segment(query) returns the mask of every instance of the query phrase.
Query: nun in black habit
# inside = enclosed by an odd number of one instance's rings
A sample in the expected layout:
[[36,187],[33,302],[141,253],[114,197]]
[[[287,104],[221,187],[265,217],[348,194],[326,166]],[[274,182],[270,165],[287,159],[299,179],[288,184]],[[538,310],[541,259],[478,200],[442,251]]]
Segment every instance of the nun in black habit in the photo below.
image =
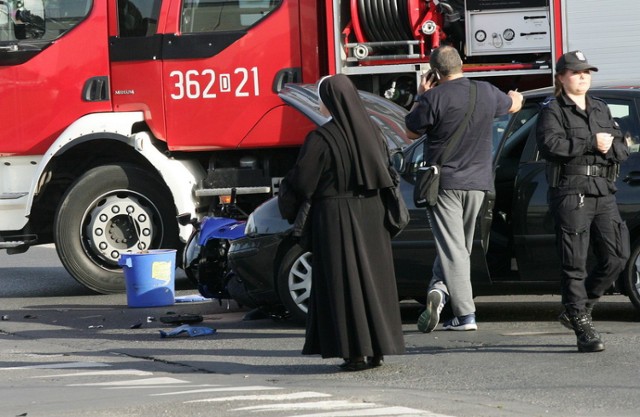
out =
[[345,362],[340,367],[346,370],[359,370],[382,365],[383,355],[401,354],[405,351],[389,233],[384,225],[385,209],[378,190],[394,185],[388,170],[388,154],[380,131],[375,128],[352,82],[343,74],[321,79],[318,89],[321,102],[332,118],[329,122],[313,131],[306,138],[295,165],[284,180],[298,199],[311,201],[310,228],[313,276],[303,354],[319,354],[324,358],[344,358]]

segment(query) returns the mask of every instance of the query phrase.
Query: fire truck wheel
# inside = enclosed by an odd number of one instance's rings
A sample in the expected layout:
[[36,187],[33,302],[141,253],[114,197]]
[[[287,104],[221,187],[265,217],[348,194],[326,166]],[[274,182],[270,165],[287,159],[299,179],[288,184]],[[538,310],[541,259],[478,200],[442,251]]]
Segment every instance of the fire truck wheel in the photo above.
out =
[[57,210],[54,226],[54,238],[59,258],[66,269],[78,282],[99,293],[116,293],[125,291],[124,274],[118,263],[121,253],[160,248],[179,248],[178,224],[175,217],[176,213],[169,190],[160,180],[141,168],[125,164],[112,164],[93,168],[77,179],[67,191]]
[[295,243],[284,255],[280,264],[276,286],[281,301],[290,314],[290,319],[295,322],[300,323],[305,323],[308,310],[308,304],[312,279],[312,269],[311,264],[313,254]]

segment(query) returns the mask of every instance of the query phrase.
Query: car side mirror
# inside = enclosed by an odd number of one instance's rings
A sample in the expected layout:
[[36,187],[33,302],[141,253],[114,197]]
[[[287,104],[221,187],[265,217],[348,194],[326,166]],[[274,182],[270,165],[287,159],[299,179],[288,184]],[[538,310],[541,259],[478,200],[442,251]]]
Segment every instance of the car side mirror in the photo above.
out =
[[191,213],[182,213],[175,217],[180,225],[185,226],[190,225],[188,224],[194,225],[197,223],[197,219],[191,217]]
[[402,151],[395,151],[391,156],[391,161],[392,165],[397,172],[402,174],[405,168],[405,159],[404,155]]

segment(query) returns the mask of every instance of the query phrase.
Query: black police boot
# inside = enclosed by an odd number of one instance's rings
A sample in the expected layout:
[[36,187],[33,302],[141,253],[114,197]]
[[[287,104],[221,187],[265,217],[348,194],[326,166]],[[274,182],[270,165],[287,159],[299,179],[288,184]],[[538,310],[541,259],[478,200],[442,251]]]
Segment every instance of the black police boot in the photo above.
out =
[[603,343],[599,334],[595,329],[588,314],[570,315],[570,321],[577,338],[577,346],[579,352],[597,352],[605,350],[604,343]]
[[[570,320],[570,315],[569,313],[565,308],[558,317],[559,322],[565,327],[568,329],[573,330],[573,327]],[[594,304],[587,303],[586,306],[586,313],[589,317],[589,320],[592,321],[592,312],[594,305]]]

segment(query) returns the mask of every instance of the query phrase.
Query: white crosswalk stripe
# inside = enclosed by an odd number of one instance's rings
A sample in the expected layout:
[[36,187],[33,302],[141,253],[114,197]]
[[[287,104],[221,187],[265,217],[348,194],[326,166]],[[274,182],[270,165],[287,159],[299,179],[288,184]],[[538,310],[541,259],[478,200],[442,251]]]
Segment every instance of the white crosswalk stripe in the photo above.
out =
[[166,385],[154,385],[132,386],[123,385],[121,386],[108,386],[102,387],[102,389],[109,390],[142,390],[165,389],[177,389],[194,388],[198,388],[218,386],[219,385],[205,384],[197,384],[179,385],[175,385],[170,384]]
[[[77,377],[88,376],[116,376],[114,375],[123,376],[127,375],[136,376],[148,376],[154,374],[151,372],[132,369],[124,369],[120,370],[104,370],[63,374],[45,375],[49,378]],[[45,376],[40,375],[29,377],[32,378],[41,378]]]
[[92,362],[64,362],[62,363],[40,364],[33,365],[29,365],[14,367],[6,367],[0,368],[0,370],[8,370],[31,369],[70,369],[87,368],[106,367],[110,367],[110,365],[102,363]]
[[208,392],[218,392],[241,391],[254,391],[275,390],[279,390],[283,388],[268,386],[230,386],[232,387],[227,387],[211,388],[194,390],[165,393],[151,394],[151,396],[157,396],[180,395]]
[[136,386],[174,384],[187,384],[190,382],[170,377],[157,377],[155,378],[150,378],[134,380],[118,381],[104,382],[94,383],[72,384],[68,384],[67,386],[77,387],[80,386],[117,386],[115,385],[124,386]]
[[[154,377],[152,372],[129,369],[98,369],[110,366],[105,364],[86,362],[74,362],[72,363],[52,363],[6,368],[0,368],[14,370],[45,369],[49,370],[66,369],[65,373],[32,376],[29,378],[63,378],[84,377],[101,378],[102,382],[70,383],[66,387],[95,387],[106,390],[147,390],[148,397],[166,397],[205,394],[206,398],[184,400],[183,404],[210,403],[236,403],[236,407],[226,410],[240,417],[262,414],[276,415],[286,417],[453,417],[422,410],[400,406],[391,406],[369,402],[336,398],[331,394],[312,391],[291,392],[291,389],[274,386],[251,385],[245,386],[231,386],[215,384],[194,384],[187,380],[164,376]],[[149,377],[128,379],[125,377],[145,377]],[[78,372],[67,371],[76,368]],[[235,394],[248,392],[252,394]],[[152,392],[156,390],[163,392]]]
[[356,410],[337,412],[333,411],[326,413],[327,412],[300,415],[300,414],[293,415],[287,417],[353,417],[376,416],[393,417],[391,416],[414,417],[453,417],[450,416],[423,411],[405,407],[395,406],[397,407],[388,407],[366,410]]
[[297,393],[263,395],[242,395],[218,398],[211,398],[187,401],[183,403],[213,402],[252,401],[282,401],[287,400],[291,401],[295,400],[315,398],[326,397],[332,397],[328,394],[315,392],[297,392]]
[[230,411],[282,411],[305,410],[311,409],[320,410],[331,410],[348,408],[349,409],[378,407],[376,403],[356,403],[344,400],[328,400],[326,401],[321,401],[298,403],[286,403],[250,406],[233,409]]

